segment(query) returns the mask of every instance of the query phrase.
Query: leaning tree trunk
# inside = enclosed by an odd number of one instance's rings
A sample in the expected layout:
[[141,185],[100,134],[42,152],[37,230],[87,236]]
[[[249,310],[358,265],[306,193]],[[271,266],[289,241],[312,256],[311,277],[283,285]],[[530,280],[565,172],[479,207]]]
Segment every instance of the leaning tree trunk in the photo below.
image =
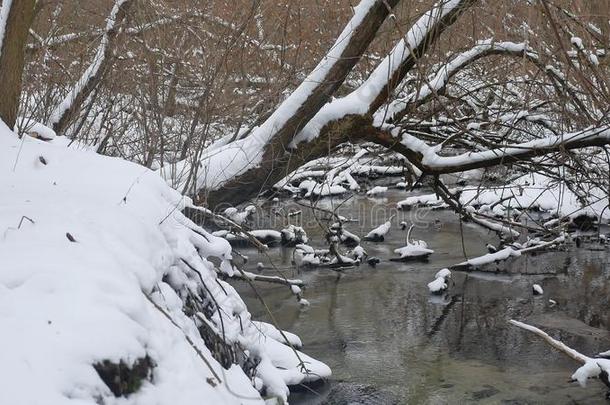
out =
[[[302,105],[308,108],[301,108],[289,121],[298,125],[285,126],[284,131],[278,131],[271,141],[264,146],[261,163],[226,181],[220,187],[200,190],[194,199],[199,203],[214,209],[224,205],[241,203],[274,184],[304,163],[327,154],[332,147],[352,139],[371,139],[378,130],[372,126],[372,115],[386,102],[406,75],[414,66],[418,58],[422,56],[447,28],[452,25],[465,10],[473,4],[476,0],[440,0],[429,12],[418,20],[402,40],[373,72],[364,84],[342,99],[336,100],[345,115],[327,121],[324,117],[337,106],[319,104],[329,99],[343,81],[336,80],[333,84],[334,76],[328,76],[326,86],[317,99],[312,97]],[[358,51],[343,59],[353,62],[343,64],[339,78],[344,78],[373,39],[380,24],[387,15],[389,8],[379,7],[377,18],[369,18],[368,24],[361,24],[351,38],[351,45]],[[311,121],[317,121],[316,125],[321,127],[317,136],[290,149],[296,134]]]
[[16,122],[21,91],[22,75],[25,62],[25,46],[28,34],[35,12],[36,0],[3,0],[0,12],[0,117],[9,128],[13,128]]

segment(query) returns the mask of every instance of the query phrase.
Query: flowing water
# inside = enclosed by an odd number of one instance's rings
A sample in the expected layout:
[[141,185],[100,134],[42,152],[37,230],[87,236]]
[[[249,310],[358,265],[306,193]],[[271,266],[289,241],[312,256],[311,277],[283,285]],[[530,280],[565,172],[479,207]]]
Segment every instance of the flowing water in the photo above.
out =
[[[591,381],[585,389],[567,381],[578,365],[534,336],[506,323],[510,319],[528,321],[540,326],[576,349],[588,355],[610,349],[610,335],[608,251],[602,247],[556,252],[521,258],[509,266],[509,273],[453,273],[453,284],[445,296],[430,296],[426,286],[440,268],[486,253],[485,242],[498,243],[497,238],[480,227],[460,222],[456,215],[446,210],[431,211],[426,209],[403,212],[393,210],[395,202],[406,197],[407,192],[394,190],[375,200],[358,194],[349,200],[327,199],[317,203],[320,208],[333,209],[339,206],[338,213],[358,221],[345,225],[352,232],[361,236],[394,214],[392,231],[383,243],[362,243],[368,254],[383,259],[376,268],[363,265],[339,273],[326,269],[297,271],[291,264],[293,249],[276,247],[261,255],[249,247],[240,250],[250,257],[247,269],[256,273],[257,262],[277,266],[285,276],[302,278],[308,284],[304,295],[311,305],[301,309],[286,286],[258,285],[267,308],[260,303],[246,284],[236,284],[255,319],[271,321],[269,310],[281,328],[296,333],[302,338],[305,352],[329,365],[333,371],[332,380],[325,384],[295,391],[290,398],[292,404],[381,404],[392,403],[425,404],[512,404],[567,403],[590,404],[604,402],[605,387],[598,381]],[[274,211],[302,210],[301,217],[292,217],[293,223],[300,218],[313,246],[323,247],[323,233],[314,217],[323,213],[301,207],[291,200],[270,204],[257,214],[257,225],[281,228]],[[403,246],[406,233],[397,226],[403,220],[416,223],[413,237],[425,240],[435,252],[427,263],[398,263],[388,261],[395,248]],[[532,283],[543,285],[545,295],[534,297],[532,293]],[[277,270],[265,269],[262,274],[277,275]]]

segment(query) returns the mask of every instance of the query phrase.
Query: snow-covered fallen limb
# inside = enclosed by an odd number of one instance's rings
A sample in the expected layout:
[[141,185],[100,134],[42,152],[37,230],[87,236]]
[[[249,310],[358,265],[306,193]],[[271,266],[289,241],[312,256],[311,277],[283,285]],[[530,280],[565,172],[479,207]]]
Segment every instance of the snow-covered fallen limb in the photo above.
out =
[[541,329],[525,323],[510,319],[509,323],[520,328],[528,331],[542,338],[545,342],[582,365],[571,377],[572,381],[577,381],[582,387],[586,386],[587,380],[591,378],[600,378],[605,385],[610,389],[610,382],[608,378],[610,371],[610,360],[605,358],[590,358],[571,348],[558,340],[553,338]]
[[396,204],[398,209],[407,210],[417,207],[422,207],[444,208],[449,206],[439,197],[435,194],[428,194],[426,195],[412,196],[400,201]]
[[[281,243],[281,233],[274,230],[256,230],[231,232],[227,230],[212,231],[212,235],[226,239],[229,242],[234,245],[241,245],[252,244],[257,247],[262,246],[262,249],[266,249],[268,245],[273,245]],[[254,244],[253,241],[257,241]]]
[[376,186],[366,192],[367,196],[373,196],[383,194],[387,192],[388,191],[388,187],[382,186]]
[[[183,210],[188,217],[193,219],[204,218],[212,219],[239,231],[239,234],[245,236],[251,244],[262,251],[267,250],[267,246],[256,238],[253,234],[239,224],[221,215],[217,214],[206,208],[193,205],[191,201],[186,201]],[[232,232],[224,230],[219,232],[216,236],[224,237]],[[213,232],[214,235],[217,232]]]
[[520,256],[520,251],[512,248],[513,247],[507,247],[494,253],[489,253],[479,257],[473,258],[461,263],[449,267],[454,270],[475,269],[489,264],[507,260],[511,257],[516,257]]
[[240,279],[246,281],[264,282],[268,283],[279,284],[289,286],[293,286],[304,287],[305,283],[299,279],[290,279],[277,276],[267,276],[245,271],[234,272],[234,273],[230,278],[236,279]]
[[505,261],[512,257],[518,257],[522,255],[536,251],[542,250],[560,245],[566,241],[566,236],[562,234],[558,237],[549,241],[533,241],[525,247],[517,248],[509,246],[495,252],[486,254],[485,255],[473,258],[461,263],[451,266],[450,269],[455,270],[466,271],[480,268],[490,264]]
[[520,233],[511,226],[507,226],[504,222],[492,221],[481,216],[473,213],[471,213],[470,218],[471,220],[479,225],[492,231],[496,232],[501,235],[507,236],[510,238],[516,238],[520,236]]

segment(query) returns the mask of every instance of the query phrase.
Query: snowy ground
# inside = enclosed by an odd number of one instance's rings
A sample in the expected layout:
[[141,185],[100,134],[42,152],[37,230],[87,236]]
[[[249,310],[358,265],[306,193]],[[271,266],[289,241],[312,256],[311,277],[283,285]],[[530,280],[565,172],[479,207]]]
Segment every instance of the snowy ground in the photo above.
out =
[[[327,366],[297,351],[300,341],[293,335],[281,333],[273,327],[252,322],[243,301],[231,286],[215,278],[218,270],[211,262],[212,257],[224,272],[232,272],[231,249],[227,241],[214,237],[185,218],[180,210],[187,201],[164,183],[158,175],[138,165],[67,146],[60,136],[48,142],[26,136],[21,140],[4,126],[0,130],[0,327],[0,381],[6,382],[0,392],[0,404],[152,404],[251,403],[262,402],[258,388],[265,387],[266,397],[287,400],[287,385],[329,376],[331,370]],[[136,392],[126,397],[115,397],[92,366],[105,360],[130,366],[147,355],[154,365]],[[240,348],[255,364],[254,377],[249,377],[236,364],[226,370],[215,360],[197,330],[204,323],[229,344]],[[188,316],[182,311],[187,296],[198,298],[209,313]]]

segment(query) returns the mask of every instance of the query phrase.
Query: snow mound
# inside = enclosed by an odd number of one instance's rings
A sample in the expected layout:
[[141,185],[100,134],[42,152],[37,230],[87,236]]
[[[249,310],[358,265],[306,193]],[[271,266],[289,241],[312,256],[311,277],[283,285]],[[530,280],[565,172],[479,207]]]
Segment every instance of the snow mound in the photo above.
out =
[[[4,125],[0,124],[0,238],[0,329],[0,381],[12,382],[3,386],[3,402],[14,404],[79,404],[112,403],[118,400],[93,367],[105,361],[133,367],[141,359],[150,358],[149,378],[143,378],[138,390],[118,402],[129,404],[263,403],[254,385],[266,388],[267,395],[287,400],[288,385],[328,377],[331,371],[327,366],[295,350],[300,341],[293,335],[286,335],[287,343],[277,329],[252,322],[244,303],[232,287],[216,277],[218,271],[209,259],[214,258],[224,270],[232,268],[230,246],[227,241],[209,234],[182,215],[181,210],[189,201],[167,186],[157,174],[136,164],[27,137],[20,140]],[[237,364],[220,364],[202,338],[202,329],[206,329],[238,357],[247,358],[239,364],[249,364],[254,377],[249,377]],[[183,311],[191,303],[194,314]]]

